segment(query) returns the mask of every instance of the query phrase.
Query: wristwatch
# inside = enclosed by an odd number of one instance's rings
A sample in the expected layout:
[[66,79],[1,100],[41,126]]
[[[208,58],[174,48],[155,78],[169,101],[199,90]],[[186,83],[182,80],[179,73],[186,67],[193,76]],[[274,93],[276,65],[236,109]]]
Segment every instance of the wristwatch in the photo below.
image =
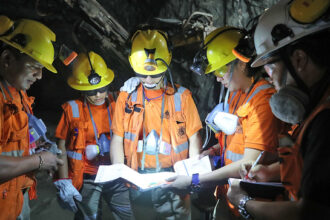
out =
[[252,219],[252,216],[247,212],[246,208],[246,204],[249,200],[253,200],[253,198],[249,196],[246,196],[246,195],[241,198],[238,206],[239,212],[244,219]]
[[199,174],[197,173],[195,174],[193,174],[192,177],[192,181],[190,186],[191,192],[192,193],[194,193],[199,192],[201,187],[199,178]]

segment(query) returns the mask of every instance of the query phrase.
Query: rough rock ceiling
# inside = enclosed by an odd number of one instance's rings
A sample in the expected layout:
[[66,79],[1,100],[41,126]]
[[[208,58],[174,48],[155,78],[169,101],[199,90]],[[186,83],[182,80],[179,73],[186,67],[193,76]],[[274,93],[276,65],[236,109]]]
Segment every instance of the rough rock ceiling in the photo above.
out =
[[[192,73],[189,69],[193,57],[205,35],[217,27],[228,25],[239,27],[245,27],[250,19],[257,16],[264,10],[279,0],[266,0],[262,1],[254,0],[168,0],[159,1],[149,0],[41,0],[0,0],[0,14],[4,14],[14,19],[24,17],[38,20],[49,26],[57,35],[56,49],[64,44],[79,52],[86,50],[93,50],[101,55],[115,72],[116,77],[112,87],[116,91],[128,77],[134,75],[127,59],[130,35],[139,24],[152,24],[168,31],[171,40],[174,46],[171,68],[174,76],[174,81],[190,89],[196,101],[202,120],[218,100],[219,85],[215,81],[213,76],[198,76]],[[30,94],[37,96],[39,109],[59,111],[59,106],[65,101],[79,95],[65,84],[69,71],[57,58],[54,63],[60,73],[57,77],[48,73],[43,75],[43,79],[31,88]],[[48,100],[52,100],[51,105]]]

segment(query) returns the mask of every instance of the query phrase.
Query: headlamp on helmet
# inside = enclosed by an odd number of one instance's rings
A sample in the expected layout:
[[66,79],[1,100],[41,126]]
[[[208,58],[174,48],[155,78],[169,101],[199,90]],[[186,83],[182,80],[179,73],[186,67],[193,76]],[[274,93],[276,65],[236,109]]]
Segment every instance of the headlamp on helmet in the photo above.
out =
[[196,54],[193,60],[193,64],[190,67],[191,71],[199,75],[205,74],[206,69],[209,63],[207,59],[206,53],[206,49],[204,48],[203,48]]
[[87,56],[91,70],[91,72],[88,77],[88,80],[91,85],[95,85],[99,84],[101,80],[101,76],[94,71],[89,55],[88,53]]
[[157,68],[157,63],[155,59],[155,53],[156,49],[155,48],[151,49],[146,49],[146,48],[144,49],[147,57],[145,61],[144,62],[144,69],[147,71],[155,71]]
[[114,74],[112,70],[108,68],[105,62],[101,56],[92,51],[88,53],[82,53],[78,55],[77,59],[73,64],[73,68],[72,75],[68,78],[68,82],[69,86],[76,90],[85,91],[89,91],[99,89],[108,85],[112,82],[114,78]]
[[159,58],[163,60],[168,64],[170,64],[172,56],[171,50],[169,48],[169,43],[167,35],[163,31],[154,29],[142,29],[135,32],[132,38],[131,43],[131,48],[129,56],[129,61],[131,66],[136,73],[144,75],[156,75],[164,72],[167,70],[167,66],[163,62],[159,62]]
[[212,32],[205,38],[202,49],[198,51],[194,58],[192,66],[190,68],[192,71],[200,75],[204,73],[205,74],[211,73],[227,64],[236,59],[236,58],[232,51],[237,45],[239,41],[243,35],[242,30],[237,28],[231,27],[223,27],[217,29]]

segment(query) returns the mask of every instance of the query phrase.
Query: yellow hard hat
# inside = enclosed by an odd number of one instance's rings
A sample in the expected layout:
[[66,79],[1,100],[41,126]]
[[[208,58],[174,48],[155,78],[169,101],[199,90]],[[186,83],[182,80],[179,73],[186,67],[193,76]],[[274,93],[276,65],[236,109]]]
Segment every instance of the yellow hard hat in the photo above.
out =
[[14,22],[6,16],[0,16],[0,40],[24,53],[31,57],[37,61],[50,71],[57,74],[57,71],[52,64],[54,60],[54,48],[52,42],[54,42],[57,36],[47,27],[41,23],[33,20],[25,19],[21,19]]
[[167,70],[167,66],[161,61],[156,59],[160,58],[164,60],[168,66],[171,62],[172,54],[168,47],[168,40],[167,35],[163,32],[159,30],[140,30],[136,31],[132,38],[131,43],[131,51],[129,55],[129,61],[134,71],[139,74],[146,75],[154,75],[165,72]]
[[[67,81],[70,87],[77,90],[84,91],[88,91],[98,89],[104,87],[108,85],[113,81],[114,77],[114,72],[108,68],[105,62],[101,56],[92,51],[88,53],[90,54],[88,59],[87,54],[83,53],[79,54],[74,64],[73,69],[73,74],[69,77]],[[94,74],[99,80],[95,81],[90,77]]]
[[291,15],[294,20],[299,22],[302,23],[312,23],[315,21],[325,13],[328,9],[330,5],[330,0],[294,0],[291,5],[289,10]]
[[206,74],[214,71],[220,69],[220,68],[236,59],[236,57],[232,51],[238,44],[240,39],[243,37],[243,33],[239,29],[231,27],[223,27],[215,30],[208,35],[205,40],[204,44],[204,48],[206,51],[206,55],[208,63],[205,72]]

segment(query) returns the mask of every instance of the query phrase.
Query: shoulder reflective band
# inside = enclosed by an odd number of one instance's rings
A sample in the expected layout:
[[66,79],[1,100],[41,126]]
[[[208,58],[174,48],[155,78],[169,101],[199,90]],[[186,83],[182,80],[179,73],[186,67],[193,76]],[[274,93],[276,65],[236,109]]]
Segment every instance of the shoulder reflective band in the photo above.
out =
[[73,100],[72,100],[68,102],[70,105],[72,110],[72,114],[73,118],[77,118],[81,117],[79,115],[79,108],[77,103]]
[[174,99],[175,109],[176,112],[181,111],[181,96],[186,89],[187,88],[181,87],[179,87],[177,91],[174,95]]

